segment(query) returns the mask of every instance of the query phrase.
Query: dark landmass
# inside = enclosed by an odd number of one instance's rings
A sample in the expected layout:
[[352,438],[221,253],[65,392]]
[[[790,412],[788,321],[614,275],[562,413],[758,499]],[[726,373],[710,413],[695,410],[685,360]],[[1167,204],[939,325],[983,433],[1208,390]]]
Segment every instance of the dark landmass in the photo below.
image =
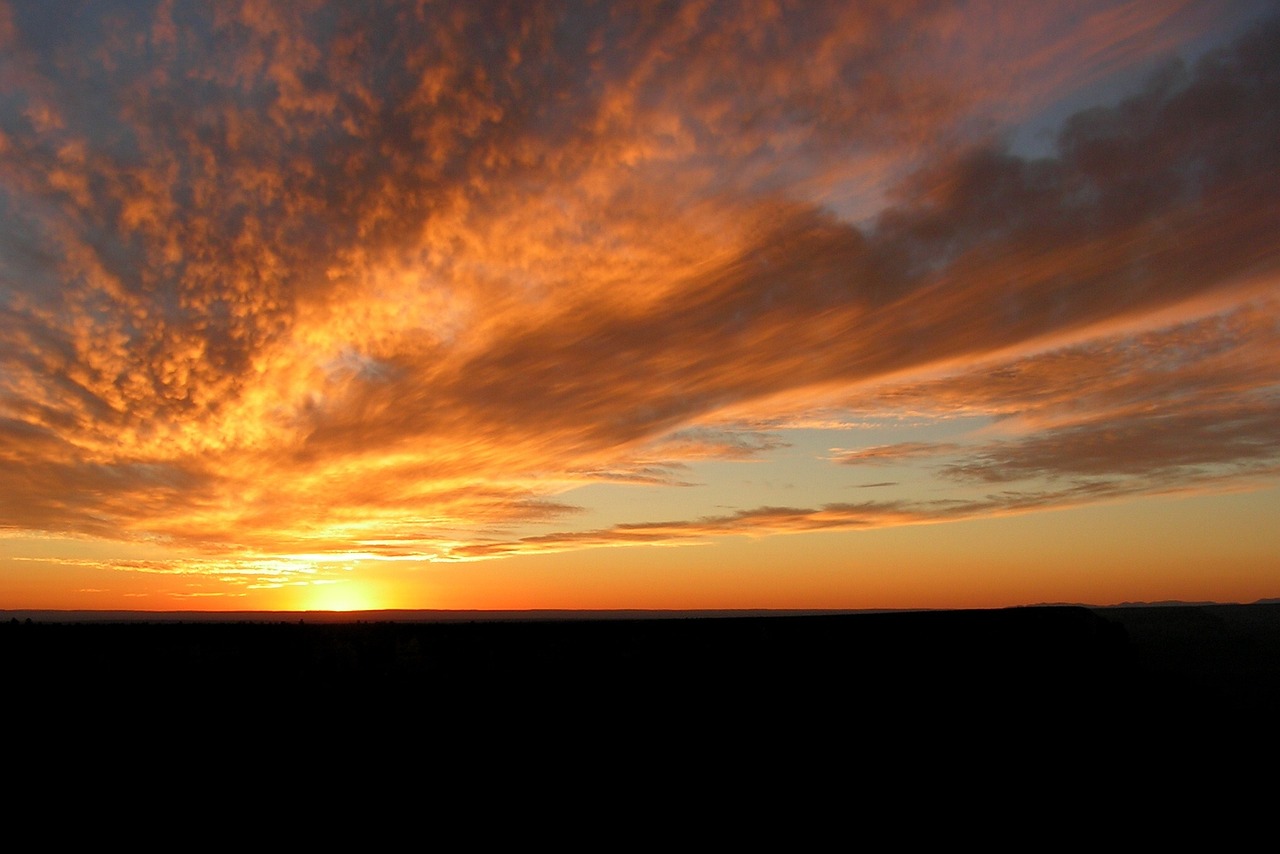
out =
[[813,686],[851,678],[975,688],[1078,688],[1137,680],[1219,691],[1245,704],[1272,700],[1280,670],[1280,604],[1229,605],[1161,603],[1157,606],[1044,606],[992,610],[845,612],[801,611],[527,611],[228,612],[70,612],[0,611],[0,654],[10,680],[151,681],[170,684],[219,681],[232,690],[237,682],[302,683],[317,679],[472,682],[500,679],[523,685],[643,684],[660,691],[663,684],[732,685],[782,681]]
[[433,750],[481,739],[656,749],[667,743],[718,745],[720,751],[853,751],[922,744],[1027,750],[1176,745],[1234,744],[1237,751],[1269,735],[1280,701],[1280,604],[1105,607],[1047,606],[995,610],[837,613],[744,612],[522,612],[379,612],[361,615],[304,614],[202,615],[120,613],[52,620],[49,613],[4,612],[0,619],[0,657],[7,707],[35,728],[74,709],[77,720],[111,734],[125,727],[214,731],[247,726],[255,732],[291,732],[300,720],[321,728],[370,728],[374,739],[407,732],[441,734]]

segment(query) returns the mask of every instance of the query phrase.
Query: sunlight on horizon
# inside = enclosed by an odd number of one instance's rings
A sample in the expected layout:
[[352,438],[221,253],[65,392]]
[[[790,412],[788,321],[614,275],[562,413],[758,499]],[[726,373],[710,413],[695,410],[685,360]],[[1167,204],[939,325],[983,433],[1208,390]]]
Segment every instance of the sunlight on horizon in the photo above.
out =
[[379,593],[367,582],[346,579],[335,581],[315,581],[299,592],[296,605],[289,610],[347,612],[381,610],[387,607]]

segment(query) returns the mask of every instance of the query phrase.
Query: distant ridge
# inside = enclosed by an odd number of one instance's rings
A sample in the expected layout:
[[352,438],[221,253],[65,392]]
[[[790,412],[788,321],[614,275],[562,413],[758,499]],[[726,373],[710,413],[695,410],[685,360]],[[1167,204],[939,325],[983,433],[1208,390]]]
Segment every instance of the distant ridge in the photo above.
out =
[[1210,601],[1161,600],[1153,602],[1141,601],[1124,602],[1113,605],[1100,607],[1118,608],[1149,607],[1157,608],[1162,607],[1208,607],[1243,603],[1226,603]]
[[1082,602],[1044,602],[1026,606],[1012,606],[1016,607],[1080,607],[1098,610],[1125,608],[1203,607],[1212,607],[1280,604],[1280,598],[1260,599],[1250,602],[1193,601],[1175,600],[1139,601],[1127,601],[1102,605]]

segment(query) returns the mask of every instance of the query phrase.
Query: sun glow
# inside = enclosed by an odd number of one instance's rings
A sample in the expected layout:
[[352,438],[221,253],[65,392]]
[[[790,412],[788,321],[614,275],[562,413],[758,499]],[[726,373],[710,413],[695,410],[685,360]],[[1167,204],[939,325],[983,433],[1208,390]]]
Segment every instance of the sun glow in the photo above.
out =
[[307,610],[336,611],[345,612],[369,610],[375,610],[382,607],[375,592],[367,584],[346,580],[318,581],[310,583],[302,595],[300,604]]

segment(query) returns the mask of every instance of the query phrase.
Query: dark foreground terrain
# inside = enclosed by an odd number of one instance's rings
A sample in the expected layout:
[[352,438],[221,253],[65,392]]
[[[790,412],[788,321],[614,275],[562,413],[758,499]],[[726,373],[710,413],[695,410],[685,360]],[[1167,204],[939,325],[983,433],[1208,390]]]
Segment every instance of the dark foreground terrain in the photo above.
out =
[[1039,607],[998,610],[747,616],[522,617],[459,614],[428,620],[372,615],[344,620],[324,615],[269,615],[219,622],[146,616],[60,619],[47,613],[34,621],[18,612],[0,612],[0,661],[9,688],[62,692],[166,694],[196,692],[210,695],[320,693],[336,687],[423,696],[537,697],[619,695],[708,701],[734,696],[774,703],[834,701],[838,697],[894,705],[894,695],[964,706],[1004,701],[1129,705],[1164,702],[1244,713],[1280,709],[1280,604],[1146,606],[1106,608]]
[[589,749],[635,760],[678,744],[681,751],[716,750],[759,760],[785,753],[850,760],[862,753],[963,745],[976,756],[990,746],[1031,755],[1147,746],[1242,751],[1269,740],[1280,702],[1280,604],[1112,608],[1044,607],[981,611],[605,619],[395,620],[324,621],[316,615],[224,622],[30,620],[8,612],[0,622],[0,659],[11,732],[60,733],[76,742],[144,737],[202,742],[220,734],[294,745],[329,733],[378,751],[413,749],[415,757],[534,742],[544,751]]

